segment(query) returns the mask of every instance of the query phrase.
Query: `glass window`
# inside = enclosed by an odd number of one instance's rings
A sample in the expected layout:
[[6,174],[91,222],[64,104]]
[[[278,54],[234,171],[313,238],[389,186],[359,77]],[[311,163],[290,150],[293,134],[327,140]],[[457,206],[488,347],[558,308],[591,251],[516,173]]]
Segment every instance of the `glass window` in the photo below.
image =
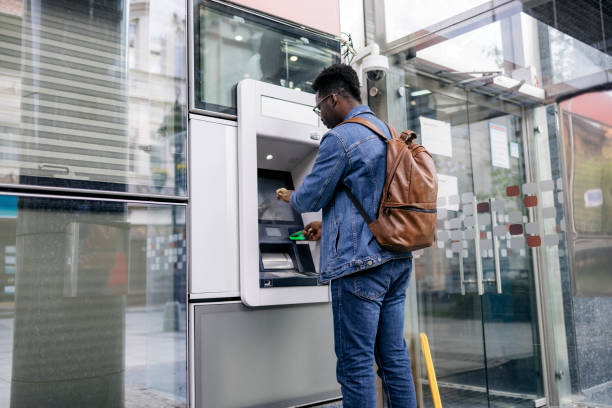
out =
[[41,406],[186,406],[186,273],[185,206],[8,196],[0,194],[0,357],[0,371],[5,381],[0,381],[0,406],[30,407]]
[[13,6],[22,2],[0,2],[0,55],[0,183],[39,185],[182,196],[186,195],[186,92],[185,69],[177,69],[176,65],[183,65],[187,62],[174,56],[185,56],[185,4],[177,2],[121,0],[112,2],[97,0],[85,2],[67,2],[59,0],[43,0],[35,2],[24,2],[19,7]]
[[205,1],[196,1],[194,14],[195,50],[195,107],[228,114],[236,114],[236,85],[241,79],[250,78],[290,88],[311,92],[310,83],[323,68],[339,61],[340,43],[335,39],[291,26],[245,12],[239,9]]
[[[419,303],[420,331],[429,332],[436,366],[446,378],[441,390],[442,399],[470,399],[471,406],[524,405],[504,398],[538,399],[544,394],[543,372],[540,366],[542,342],[554,344],[548,378],[553,378],[559,401],[609,404],[610,347],[611,319],[610,250],[612,246],[612,166],[612,94],[609,90],[609,71],[612,66],[609,37],[610,8],[602,2],[549,0],[537,2],[510,2],[490,12],[478,14],[471,11],[452,19],[463,23],[424,30],[393,46],[406,81],[407,126],[420,132],[423,143],[430,146],[438,166],[441,197],[438,215],[437,246],[415,256],[415,279]],[[462,349],[459,327],[467,315],[470,325],[481,319],[483,323],[463,334],[481,333],[483,348]],[[482,362],[485,368],[472,365],[467,373],[461,373],[454,361],[445,361],[444,349],[484,355],[463,357],[462,362]],[[538,311],[546,314],[548,337],[538,339]],[[477,271],[473,265],[481,265],[484,294],[475,298]],[[473,244],[464,239],[477,239],[482,260],[470,264]],[[541,288],[546,307],[536,308],[536,294]],[[445,138],[452,141],[452,150],[440,144]],[[474,209],[467,205],[476,197],[479,202]],[[478,222],[480,237],[470,230]],[[390,100],[399,99],[396,92],[388,92]],[[428,13],[417,9],[415,19]],[[449,347],[450,337],[459,343]],[[538,259],[537,269],[532,266],[536,255]],[[500,282],[499,290],[490,285]],[[449,332],[454,336],[434,335]],[[485,392],[473,392],[478,387]]]
[[386,41],[390,42],[421,30],[426,33],[424,29],[437,23],[478,6],[487,3],[493,3],[489,0],[455,0],[451,1],[445,0],[384,0]]
[[[436,45],[417,51],[417,57],[445,68],[448,70],[463,72],[474,72],[501,71],[504,61],[502,51],[502,32],[500,22],[492,22],[492,23],[461,35]],[[451,50],[460,50],[460,52],[448,52]]]
[[608,82],[608,71],[612,64],[612,57],[596,47],[587,44],[567,33],[572,30],[559,30],[544,23],[521,11],[499,18],[495,16],[475,17],[470,26],[447,33],[447,38],[439,36],[433,45],[425,43],[415,46],[416,56],[410,63],[418,67],[419,71],[470,90],[503,96],[518,103],[551,100],[558,96]]

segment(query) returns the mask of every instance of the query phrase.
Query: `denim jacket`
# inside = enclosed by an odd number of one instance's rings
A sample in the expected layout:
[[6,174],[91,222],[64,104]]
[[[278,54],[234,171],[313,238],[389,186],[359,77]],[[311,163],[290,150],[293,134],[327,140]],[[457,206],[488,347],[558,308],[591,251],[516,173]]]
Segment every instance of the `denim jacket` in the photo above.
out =
[[[321,141],[318,153],[311,172],[304,180],[302,184],[291,196],[291,206],[299,212],[315,212],[321,209],[323,214],[321,242],[320,273],[319,280],[323,282],[380,265],[392,259],[407,258],[411,256],[410,252],[390,252],[380,247],[370,231],[367,224],[346,193],[339,188],[340,183],[344,183],[357,198],[371,218],[375,219],[381,196],[386,174],[386,145],[377,135],[364,126],[352,123],[347,123],[336,127],[326,132]],[[385,124],[376,117],[368,106],[360,105],[350,111],[345,120],[358,115],[372,122],[390,139],[390,134]]]

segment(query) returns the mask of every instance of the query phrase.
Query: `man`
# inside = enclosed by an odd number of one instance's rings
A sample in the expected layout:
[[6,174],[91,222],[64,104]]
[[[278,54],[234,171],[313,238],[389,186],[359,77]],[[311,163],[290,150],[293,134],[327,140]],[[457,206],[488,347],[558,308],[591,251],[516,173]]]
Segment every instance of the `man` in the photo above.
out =
[[405,295],[411,269],[411,252],[392,252],[382,249],[375,240],[364,219],[341,188],[342,184],[352,191],[369,215],[375,220],[386,172],[386,147],[384,142],[364,126],[352,123],[338,125],[345,120],[358,116],[371,121],[390,139],[389,132],[385,124],[376,117],[369,107],[361,104],[358,76],[350,66],[337,64],[324,69],[314,81],[312,87],[316,92],[316,111],[329,131],[322,138],[313,169],[296,192],[279,188],[277,198],[288,202],[299,212],[323,211],[323,222],[312,222],[305,227],[304,234],[310,240],[321,240],[320,282],[331,282],[337,376],[342,390],[344,407],[376,407],[376,399],[373,363],[377,363],[389,407],[416,407],[415,394],[408,351],[403,336]]

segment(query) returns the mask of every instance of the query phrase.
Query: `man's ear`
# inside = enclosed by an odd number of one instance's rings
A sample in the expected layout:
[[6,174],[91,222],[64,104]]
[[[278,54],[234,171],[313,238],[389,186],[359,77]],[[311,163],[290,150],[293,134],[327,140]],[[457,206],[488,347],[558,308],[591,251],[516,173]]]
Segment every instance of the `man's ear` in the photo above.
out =
[[334,107],[337,106],[338,102],[338,95],[334,93],[334,94],[331,95],[331,97],[333,104]]

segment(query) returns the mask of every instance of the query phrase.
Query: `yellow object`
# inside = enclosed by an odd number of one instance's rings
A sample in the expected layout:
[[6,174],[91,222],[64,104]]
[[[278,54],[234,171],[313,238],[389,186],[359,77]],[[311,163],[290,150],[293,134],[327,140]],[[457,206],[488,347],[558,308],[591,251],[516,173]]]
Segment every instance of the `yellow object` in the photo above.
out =
[[425,360],[428,378],[432,395],[433,403],[435,408],[442,408],[442,406],[439,392],[433,363],[429,346],[428,339],[425,333],[421,333],[420,338],[422,349]]

